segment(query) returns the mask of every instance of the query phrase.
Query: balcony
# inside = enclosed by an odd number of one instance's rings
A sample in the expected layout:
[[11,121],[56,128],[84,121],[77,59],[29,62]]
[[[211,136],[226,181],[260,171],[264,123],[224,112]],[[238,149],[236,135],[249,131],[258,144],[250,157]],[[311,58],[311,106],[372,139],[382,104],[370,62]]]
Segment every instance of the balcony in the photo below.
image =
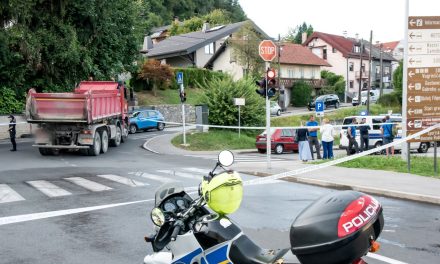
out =
[[302,81],[308,84],[313,88],[315,89],[319,89],[323,87],[326,83],[326,81],[322,79],[309,79],[291,78],[280,78],[280,85],[284,85],[287,89],[287,87],[292,87],[294,83],[301,81]]
[[[368,79],[369,73],[369,71],[362,71],[362,79]],[[361,73],[360,71],[356,71],[355,74],[355,78],[358,79],[360,78]]]

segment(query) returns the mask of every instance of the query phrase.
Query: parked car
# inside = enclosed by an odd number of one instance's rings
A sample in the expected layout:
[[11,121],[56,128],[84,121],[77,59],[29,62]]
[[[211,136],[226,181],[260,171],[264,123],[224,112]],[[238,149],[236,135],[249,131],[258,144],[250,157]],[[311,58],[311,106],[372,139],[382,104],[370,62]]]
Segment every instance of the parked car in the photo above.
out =
[[[351,125],[353,118],[357,118],[358,124],[364,117],[366,120],[366,124],[370,125],[369,136],[369,149],[374,148],[382,146],[383,141],[382,135],[380,129],[382,125],[385,115],[380,115],[376,116],[353,116],[345,117],[343,121],[343,125]],[[399,115],[391,115],[390,118],[391,122],[395,123],[398,129],[398,132],[395,140],[399,140],[402,136],[402,117]],[[340,142],[339,149],[346,149],[348,146],[347,130],[348,126],[343,126],[340,133]],[[425,142],[420,143],[411,143],[410,146],[411,150],[416,150],[420,153],[426,153],[431,145]],[[356,136],[356,140],[360,147],[360,133],[357,129]],[[396,145],[395,148],[396,152],[401,150],[401,145]],[[384,153],[385,149],[381,152]]]
[[328,107],[332,106],[336,109],[339,108],[340,104],[339,97],[335,94],[328,94],[326,95],[322,95],[318,97],[314,100],[310,102],[309,101],[308,107],[307,105],[309,111],[313,111],[311,110],[316,108],[315,107],[316,101],[320,101],[324,103],[324,109],[328,108]]
[[[295,129],[271,129],[271,150],[277,154],[281,154],[284,152],[290,151],[297,152],[298,150],[298,144],[295,140]],[[259,153],[266,153],[267,148],[266,147],[266,137],[267,133],[265,131],[256,137],[256,147]]]
[[155,128],[160,131],[161,131],[165,128],[165,124],[159,121],[164,121],[164,117],[163,116],[159,111],[153,110],[143,110],[139,111],[134,111],[130,117],[129,123],[130,121],[129,131],[133,134],[140,130],[142,130],[146,131],[146,130]]
[[280,116],[281,114],[281,108],[278,104],[277,102],[271,101],[270,104],[270,113],[271,115],[275,115]]
[[[379,90],[370,90],[370,103],[376,103],[379,98],[379,94],[380,94]],[[368,97],[368,91],[362,91],[361,94],[362,105],[366,105]],[[352,100],[352,105],[354,106],[359,105],[359,100],[357,94]]]

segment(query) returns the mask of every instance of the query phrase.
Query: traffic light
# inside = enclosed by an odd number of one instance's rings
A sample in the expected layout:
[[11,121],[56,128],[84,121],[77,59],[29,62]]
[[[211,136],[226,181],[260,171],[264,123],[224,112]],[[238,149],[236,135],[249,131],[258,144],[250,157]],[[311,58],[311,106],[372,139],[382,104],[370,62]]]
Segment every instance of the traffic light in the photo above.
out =
[[183,104],[186,100],[186,93],[184,92],[180,92],[180,99]]
[[[276,83],[275,79],[269,79],[268,81],[267,90],[268,88],[267,96],[270,98],[274,96],[275,96],[276,92],[276,87],[275,89]],[[260,95],[264,97],[266,96],[266,80],[264,77],[262,80],[258,81],[256,81],[256,85],[260,88],[255,90]]]

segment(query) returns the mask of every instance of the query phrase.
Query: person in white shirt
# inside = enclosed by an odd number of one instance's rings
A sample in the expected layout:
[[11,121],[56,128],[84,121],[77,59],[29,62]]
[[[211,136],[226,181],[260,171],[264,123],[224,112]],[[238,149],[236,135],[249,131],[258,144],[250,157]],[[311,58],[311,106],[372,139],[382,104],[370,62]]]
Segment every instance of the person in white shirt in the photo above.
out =
[[333,153],[333,145],[334,137],[335,133],[333,125],[331,125],[329,121],[326,117],[323,121],[323,124],[320,129],[322,145],[323,147],[323,159],[332,159],[334,158]]

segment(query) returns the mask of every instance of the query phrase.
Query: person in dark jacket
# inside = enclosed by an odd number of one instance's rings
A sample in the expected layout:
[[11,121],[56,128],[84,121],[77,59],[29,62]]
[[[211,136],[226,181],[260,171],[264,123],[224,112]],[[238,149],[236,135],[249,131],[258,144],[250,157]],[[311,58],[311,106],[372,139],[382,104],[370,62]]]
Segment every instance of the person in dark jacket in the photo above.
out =
[[16,145],[15,136],[16,138],[16,120],[14,116],[13,115],[9,115],[8,118],[10,119],[9,130],[10,139],[12,144],[12,149],[9,151],[15,151],[17,150]]
[[348,147],[347,150],[347,156],[351,155],[353,151],[353,147],[354,149],[354,153],[358,153],[359,151],[358,142],[357,144],[356,137],[356,129],[357,129],[355,125],[357,124],[357,119],[353,117],[351,127],[350,125],[347,129],[347,137],[349,141]]
[[360,137],[360,149],[361,151],[365,151],[369,149],[369,134],[370,126],[366,124],[366,118],[362,118],[361,125],[360,127],[359,125]]
[[[311,151],[310,150],[309,141],[308,139],[309,133],[308,129],[304,128],[300,129],[297,129],[296,132],[295,138],[298,143],[299,153],[299,159],[305,162],[312,159]],[[301,123],[301,126],[303,126],[303,123]]]

